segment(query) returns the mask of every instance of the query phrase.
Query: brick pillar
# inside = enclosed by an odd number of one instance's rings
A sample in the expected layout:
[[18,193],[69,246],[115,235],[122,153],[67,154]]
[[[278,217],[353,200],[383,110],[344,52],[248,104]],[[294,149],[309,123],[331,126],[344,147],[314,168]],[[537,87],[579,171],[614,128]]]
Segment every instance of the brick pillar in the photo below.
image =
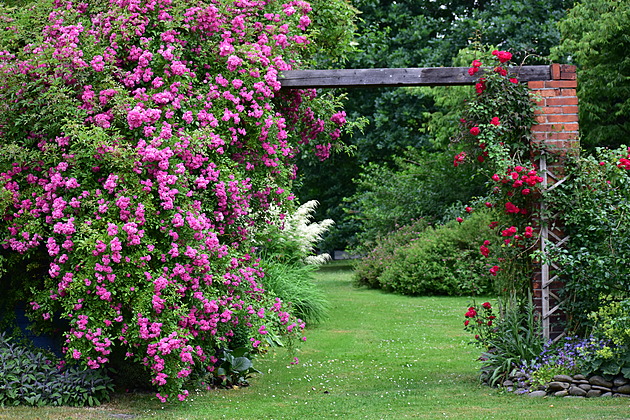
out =
[[[527,83],[530,89],[539,96],[538,104],[541,108],[535,112],[538,124],[532,127],[533,140],[532,150],[536,151],[538,145],[542,145],[546,153],[545,159],[539,159],[542,175],[545,179],[543,188],[552,188],[564,180],[564,156],[579,153],[579,133],[576,67],[568,65],[552,64],[550,68],[551,80],[543,81],[534,81]],[[555,276],[556,265],[536,265],[532,282],[535,304],[543,320],[543,332],[546,338],[556,339],[562,335],[562,322],[564,318],[559,308],[560,300],[559,291],[564,285],[561,279]],[[541,238],[540,243],[542,250],[551,246],[562,246],[566,239],[562,227],[552,215],[551,220],[544,220],[540,230]]]
[[552,80],[528,82],[529,88],[541,97],[538,103],[541,109],[536,111],[538,124],[532,128],[535,143],[543,143],[550,149],[555,150],[558,154],[563,155],[567,152],[579,152],[578,98],[576,94],[577,82],[575,66],[567,65],[551,64],[551,76]]

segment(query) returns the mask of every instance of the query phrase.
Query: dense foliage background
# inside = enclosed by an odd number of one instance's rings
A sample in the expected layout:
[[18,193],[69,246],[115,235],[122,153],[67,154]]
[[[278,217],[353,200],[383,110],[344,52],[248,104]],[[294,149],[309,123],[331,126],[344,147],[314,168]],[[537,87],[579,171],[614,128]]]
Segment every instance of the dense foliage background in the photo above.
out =
[[[407,201],[415,210],[411,218],[425,217],[439,222],[449,207],[458,202],[465,203],[478,194],[485,180],[471,179],[472,173],[461,174],[444,167],[443,162],[449,162],[449,138],[455,133],[463,102],[471,88],[394,88],[349,90],[346,111],[350,118],[367,117],[370,126],[363,133],[344,138],[344,142],[357,146],[354,156],[338,155],[316,167],[307,166],[304,171],[299,195],[307,199],[318,199],[322,204],[317,217],[334,219],[337,225],[325,239],[322,248],[328,251],[360,246],[362,242],[356,236],[372,230],[370,219],[363,211],[374,213],[377,209],[358,209],[344,204],[344,198],[355,196],[353,201],[370,201],[365,194],[365,179],[379,166],[383,172],[398,173],[395,156],[405,158],[409,147],[423,151],[422,164],[435,168],[434,178],[427,183],[421,175],[412,179],[417,183],[416,189],[444,191],[439,200],[421,208]],[[553,1],[526,0],[510,1],[368,1],[356,0],[351,3],[361,12],[357,24],[356,51],[349,54],[345,66],[349,68],[377,68],[451,66],[467,66],[475,56],[476,44],[492,45],[513,52],[515,63],[535,64],[548,63],[550,49],[560,43],[560,33],[557,24],[574,2],[565,0]],[[403,168],[400,174],[389,179],[402,185],[409,185],[409,175]],[[386,209],[379,202],[377,211],[397,213],[395,206],[401,202],[392,200]]]

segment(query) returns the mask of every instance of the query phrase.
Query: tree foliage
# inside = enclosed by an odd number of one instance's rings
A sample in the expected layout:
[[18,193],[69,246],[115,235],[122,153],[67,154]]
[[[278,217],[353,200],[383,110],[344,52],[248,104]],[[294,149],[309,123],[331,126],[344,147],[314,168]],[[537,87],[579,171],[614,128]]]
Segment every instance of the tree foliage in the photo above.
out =
[[627,142],[630,131],[630,58],[627,53],[630,46],[630,0],[589,0],[578,3],[561,22],[559,26],[562,32],[562,43],[555,51],[555,59],[572,61],[578,65],[578,88],[581,140],[583,146],[592,150],[597,146],[614,147]]
[[[349,53],[346,68],[377,68],[455,66],[467,66],[477,53],[473,47],[479,43],[498,46],[515,54],[515,62],[521,63],[527,55],[526,64],[546,63],[550,48],[559,42],[559,33],[556,24],[574,2],[567,0],[542,1],[534,0],[423,1],[404,0],[400,1],[356,0],[352,3],[361,13],[357,23],[356,50]],[[355,158],[343,158],[334,165],[306,169],[299,195],[307,199],[319,199],[322,203],[318,218],[334,218],[338,228],[347,227],[343,234],[347,237],[358,227],[343,214],[343,197],[351,197],[356,191],[356,185],[350,181],[362,172],[361,166],[369,162],[391,167],[395,155],[404,156],[408,147],[439,153],[435,161],[443,161],[447,144],[457,125],[456,116],[470,88],[393,88],[349,90],[346,111],[350,120],[363,116],[369,120],[369,124],[363,133],[344,138],[344,143],[356,146]],[[340,234],[328,243],[342,249],[346,245]],[[324,174],[336,174],[327,182],[322,182]]]

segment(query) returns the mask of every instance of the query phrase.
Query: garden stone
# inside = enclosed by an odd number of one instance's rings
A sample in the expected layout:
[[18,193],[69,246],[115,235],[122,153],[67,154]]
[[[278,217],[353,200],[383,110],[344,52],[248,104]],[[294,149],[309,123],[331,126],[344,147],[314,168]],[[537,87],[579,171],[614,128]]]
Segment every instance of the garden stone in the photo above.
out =
[[534,391],[527,394],[530,397],[544,397],[548,394],[544,391]]
[[619,387],[628,384],[629,381],[626,378],[622,377],[618,377],[613,380],[613,385]]
[[552,379],[555,381],[571,383],[573,380],[573,378],[571,376],[567,375],[557,375]]
[[612,382],[607,380],[601,376],[597,375],[594,376],[592,376],[589,380],[590,385],[596,385],[605,387],[612,388],[613,384]]
[[572,396],[577,396],[582,397],[586,395],[588,393],[585,390],[575,386],[571,386],[569,389],[569,394]]
[[588,380],[574,380],[573,383],[578,384],[590,384]]
[[550,391],[559,391],[567,389],[569,386],[569,384],[565,382],[555,381],[554,381],[547,384],[547,390]]
[[630,398],[630,394],[623,394],[619,393],[615,393],[614,392],[613,397],[617,397]]
[[623,385],[618,387],[616,390],[617,393],[626,394],[630,394],[630,384],[626,385]]
[[589,384],[579,384],[578,387],[586,391],[590,391],[591,389],[591,385]]
[[584,375],[580,374],[577,374],[573,376],[573,379],[577,380],[577,381],[581,380],[585,380],[587,379]]
[[514,382],[510,380],[505,380],[507,381],[504,381],[502,385],[505,387],[512,387],[514,384]]
[[564,397],[569,395],[569,392],[566,390],[562,390],[554,393],[554,396],[559,397]]
[[586,395],[586,397],[591,398],[596,397],[600,397],[602,394],[603,393],[599,390],[589,390]]
[[609,387],[605,387],[594,385],[592,385],[592,389],[600,390],[604,392],[610,392],[611,390],[611,388]]
[[613,396],[613,393],[611,392],[606,392],[601,395],[601,398],[609,398]]

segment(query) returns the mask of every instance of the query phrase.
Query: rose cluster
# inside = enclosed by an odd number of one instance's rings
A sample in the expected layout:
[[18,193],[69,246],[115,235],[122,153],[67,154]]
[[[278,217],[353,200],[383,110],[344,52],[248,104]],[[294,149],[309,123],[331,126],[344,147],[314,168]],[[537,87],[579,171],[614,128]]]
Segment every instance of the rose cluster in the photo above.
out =
[[[503,208],[502,220],[491,223],[490,227],[494,229],[501,225],[508,225],[497,230],[499,237],[495,240],[485,239],[478,249],[483,257],[494,260],[488,264],[490,275],[497,276],[506,258],[505,253],[506,249],[524,249],[532,244],[535,234],[535,229],[528,220],[533,210],[531,198],[536,196],[543,179],[533,165],[520,163],[529,157],[524,154],[523,143],[529,142],[529,130],[522,128],[528,120],[533,125],[533,103],[525,86],[519,84],[517,79],[509,73],[508,63],[512,58],[512,54],[506,51],[494,50],[491,59],[495,61],[490,70],[482,72],[475,85],[476,94],[468,101],[464,117],[460,120],[461,134],[454,139],[456,143],[462,144],[466,148],[455,155],[453,162],[456,167],[469,160],[478,165],[481,171],[487,173],[491,184],[491,192],[484,206],[490,208]],[[468,71],[470,75],[475,75],[483,69],[482,60],[474,59]],[[501,104],[506,103],[516,104],[516,109],[507,111]],[[463,222],[463,217],[457,217],[458,222]],[[497,252],[493,251],[493,242],[498,242],[494,247]],[[469,206],[465,211],[470,213]]]
[[496,316],[494,313],[492,305],[488,302],[485,302],[478,307],[478,306],[474,304],[470,306],[465,314],[464,326],[464,330],[474,335],[475,341],[472,343],[487,349],[489,345],[489,341],[496,332],[496,328],[495,324]]

